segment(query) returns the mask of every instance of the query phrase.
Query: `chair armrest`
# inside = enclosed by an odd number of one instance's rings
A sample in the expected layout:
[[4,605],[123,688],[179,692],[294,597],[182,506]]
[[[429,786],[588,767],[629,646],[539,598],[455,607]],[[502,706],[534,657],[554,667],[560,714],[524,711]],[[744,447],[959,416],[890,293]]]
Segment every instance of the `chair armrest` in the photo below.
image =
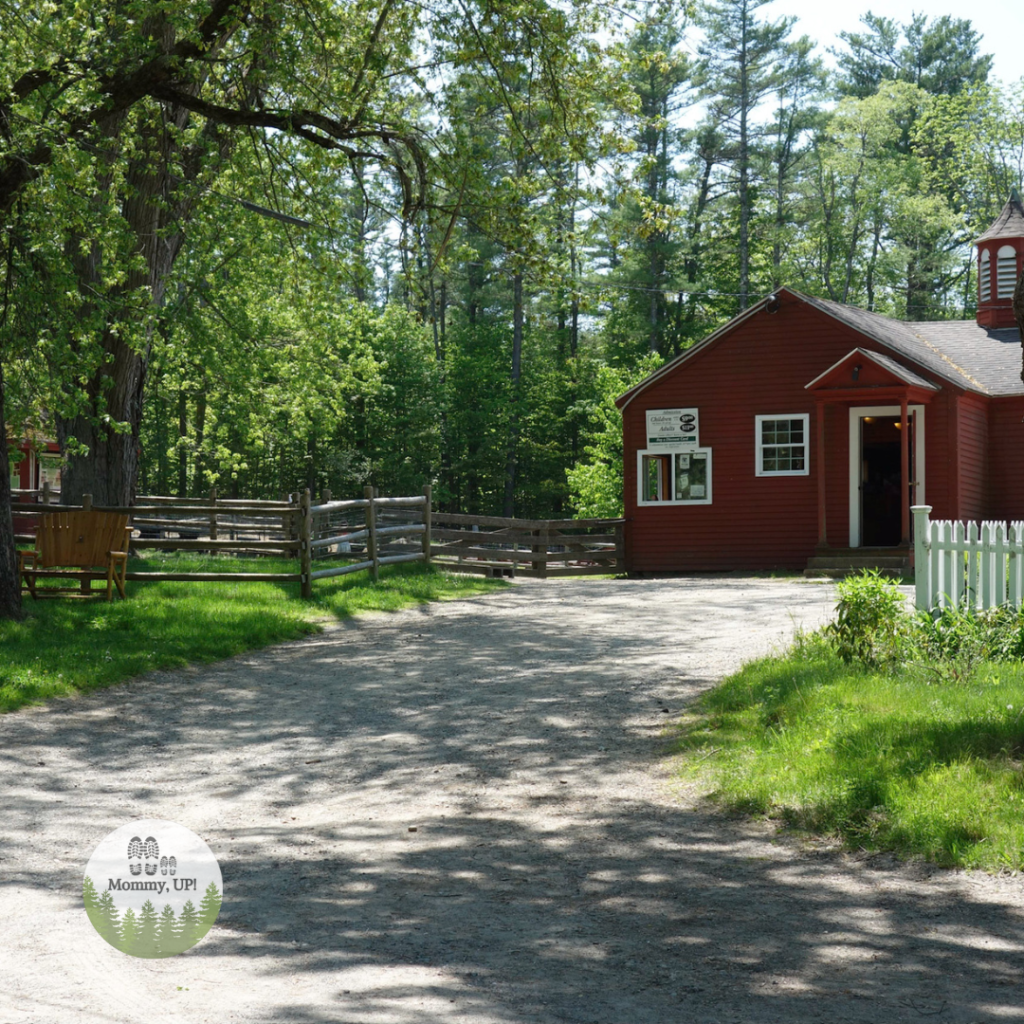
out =
[[109,556],[112,560],[119,561],[126,561],[128,556],[128,552],[121,550],[107,552]]
[[30,560],[34,568],[38,557],[38,552],[33,550],[33,551],[18,551],[19,561],[19,572],[23,570]]

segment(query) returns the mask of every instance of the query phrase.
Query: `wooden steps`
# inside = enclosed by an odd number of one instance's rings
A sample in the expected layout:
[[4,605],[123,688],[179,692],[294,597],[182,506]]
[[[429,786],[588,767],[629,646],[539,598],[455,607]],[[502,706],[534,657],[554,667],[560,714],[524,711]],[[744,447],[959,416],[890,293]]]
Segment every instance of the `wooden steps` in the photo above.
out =
[[864,569],[878,569],[882,574],[899,578],[913,576],[912,548],[904,546],[900,547],[866,548],[838,548],[827,550],[819,550],[810,558],[804,571],[805,577],[817,577],[824,576],[839,578],[854,574]]

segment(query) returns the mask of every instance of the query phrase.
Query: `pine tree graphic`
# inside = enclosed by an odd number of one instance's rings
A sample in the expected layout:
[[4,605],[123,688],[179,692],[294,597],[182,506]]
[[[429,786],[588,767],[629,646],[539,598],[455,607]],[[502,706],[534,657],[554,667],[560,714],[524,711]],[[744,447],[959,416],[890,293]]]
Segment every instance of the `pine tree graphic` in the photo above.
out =
[[199,914],[201,921],[200,937],[208,932],[217,918],[222,900],[221,894],[215,883],[211,882],[207,887],[199,907]]
[[146,900],[141,909],[138,920],[138,928],[134,955],[145,958],[157,958],[159,955],[157,942],[158,918],[155,908],[151,900]]
[[124,953],[143,958],[162,958],[171,956],[191,948],[205,936],[216,919],[221,905],[221,895],[215,883],[208,884],[198,910],[190,899],[182,909],[180,918],[176,918],[173,907],[167,903],[159,916],[152,901],[147,899],[138,914],[131,908],[126,909],[122,919],[118,921],[118,912],[110,890],[98,894],[90,877],[86,876],[83,881],[83,899],[90,921],[104,940]]
[[89,876],[85,876],[83,883],[83,898],[86,910],[92,920],[92,911],[95,909],[98,899],[94,884]]
[[120,935],[118,912],[109,889],[103,892],[95,902],[89,916],[94,926],[103,939],[115,947],[119,947]]
[[139,922],[133,909],[129,907],[125,912],[122,919],[118,947],[122,952],[131,955],[136,955],[139,930]]
[[181,951],[191,948],[201,938],[199,916],[191,900],[188,900],[182,909],[179,921],[178,941]]
[[159,918],[157,933],[158,956],[163,957],[173,955],[179,951],[177,943],[177,924],[172,906],[170,904],[166,904]]

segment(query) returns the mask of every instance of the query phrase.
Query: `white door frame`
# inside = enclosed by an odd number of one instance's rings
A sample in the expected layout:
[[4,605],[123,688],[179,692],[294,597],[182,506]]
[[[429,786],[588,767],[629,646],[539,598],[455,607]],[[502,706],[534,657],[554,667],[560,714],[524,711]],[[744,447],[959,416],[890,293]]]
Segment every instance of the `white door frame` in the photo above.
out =
[[[901,416],[900,405],[854,407],[849,409],[849,547],[854,548],[861,547],[861,496],[860,491],[862,458],[860,420],[866,416]],[[916,478],[912,483],[913,505],[925,504],[925,406],[920,404],[908,405],[908,419],[913,419],[914,441],[914,466]]]

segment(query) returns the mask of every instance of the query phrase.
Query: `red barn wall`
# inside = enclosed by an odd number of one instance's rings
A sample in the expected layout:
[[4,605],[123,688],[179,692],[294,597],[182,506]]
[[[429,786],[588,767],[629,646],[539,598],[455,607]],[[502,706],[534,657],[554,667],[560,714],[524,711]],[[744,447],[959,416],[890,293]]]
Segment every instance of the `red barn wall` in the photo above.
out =
[[[633,572],[712,571],[736,569],[803,568],[817,546],[817,460],[815,400],[804,386],[856,347],[894,354],[826,315],[790,298],[775,313],[759,312],[633,398],[624,411],[624,480],[627,526],[627,567]],[[699,408],[700,446],[712,449],[712,505],[640,507],[637,502],[637,451],[646,447],[646,410],[695,406]],[[810,414],[810,473],[806,476],[758,478],[755,474],[755,415]],[[826,406],[826,507],[828,543],[843,548],[849,543],[849,405]],[[926,499],[935,506],[935,514],[950,507],[948,401],[941,391],[926,408]],[[921,376],[932,376],[915,366]]]

